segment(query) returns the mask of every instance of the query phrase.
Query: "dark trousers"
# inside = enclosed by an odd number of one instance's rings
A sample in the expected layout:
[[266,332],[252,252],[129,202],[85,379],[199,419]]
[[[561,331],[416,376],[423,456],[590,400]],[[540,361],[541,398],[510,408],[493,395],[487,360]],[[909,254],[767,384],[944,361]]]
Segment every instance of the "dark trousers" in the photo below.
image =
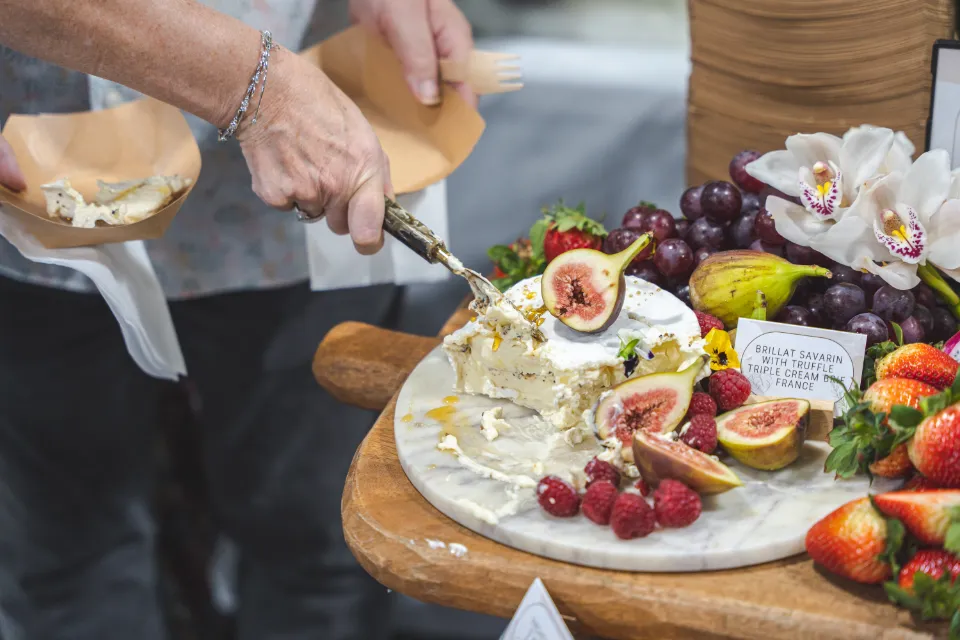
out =
[[[0,612],[0,637],[33,640],[156,640],[164,637],[154,557],[155,528],[151,507],[155,483],[156,417],[164,383],[144,375],[127,355],[116,321],[100,297],[28,285],[0,278]],[[376,640],[385,632],[387,596],[356,564],[343,543],[339,512],[343,482],[351,457],[375,416],[337,403],[316,385],[309,366],[318,342],[334,324],[350,319],[382,323],[397,300],[397,288],[384,287],[313,293],[303,284],[274,290],[221,295],[170,304],[198,404],[205,479],[215,521],[240,548],[238,633],[240,640]]]

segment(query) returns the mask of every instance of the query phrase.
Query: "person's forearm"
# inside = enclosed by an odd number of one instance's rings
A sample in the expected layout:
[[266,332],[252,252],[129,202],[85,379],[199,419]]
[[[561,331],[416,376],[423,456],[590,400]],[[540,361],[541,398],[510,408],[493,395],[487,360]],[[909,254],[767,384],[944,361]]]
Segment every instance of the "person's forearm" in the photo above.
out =
[[62,66],[114,81],[181,108],[222,128],[231,120],[249,83],[260,53],[260,35],[256,30],[237,20],[190,0],[0,0],[0,43],[20,52]]

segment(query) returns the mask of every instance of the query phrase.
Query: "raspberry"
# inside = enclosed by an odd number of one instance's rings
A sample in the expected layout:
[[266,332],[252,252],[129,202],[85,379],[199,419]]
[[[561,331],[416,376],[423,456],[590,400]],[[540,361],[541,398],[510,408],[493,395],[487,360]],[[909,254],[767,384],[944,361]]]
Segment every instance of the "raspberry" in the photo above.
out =
[[644,497],[648,496],[650,492],[650,488],[646,481],[641,478],[634,484],[634,488]]
[[690,423],[684,429],[680,436],[680,440],[689,446],[708,454],[713,453],[717,445],[717,429],[716,422],[713,416],[702,414],[692,415]]
[[686,414],[683,421],[688,423],[693,415],[704,414],[712,416],[716,416],[717,412],[717,404],[709,394],[696,390],[693,394]]
[[620,479],[620,474],[610,463],[599,459],[595,457],[585,466],[584,471],[587,478],[587,484],[588,488],[593,482],[604,480],[611,482],[615,487],[619,487]]
[[654,509],[657,521],[662,527],[683,527],[688,526],[697,520],[701,513],[702,507],[700,496],[681,482],[671,479],[664,479],[654,493]]
[[590,520],[598,524],[605,525],[609,524],[614,504],[619,494],[616,486],[611,482],[604,480],[596,480],[589,486],[583,497],[582,506],[582,512]]
[[578,513],[580,505],[580,497],[570,484],[555,476],[545,476],[538,484],[536,489],[539,505],[548,513],[557,517],[570,517]]
[[727,411],[737,408],[745,402],[751,393],[751,386],[749,380],[738,371],[734,369],[725,369],[714,372],[709,378],[709,384],[710,394],[717,403],[720,409]]
[[717,318],[711,315],[697,311],[694,312],[698,320],[701,332],[701,337],[705,338],[711,329],[723,330],[724,328],[723,323]]
[[632,493],[622,493],[617,498],[614,504],[610,522],[613,532],[617,537],[625,540],[647,536],[654,530],[656,523],[656,515],[644,498]]

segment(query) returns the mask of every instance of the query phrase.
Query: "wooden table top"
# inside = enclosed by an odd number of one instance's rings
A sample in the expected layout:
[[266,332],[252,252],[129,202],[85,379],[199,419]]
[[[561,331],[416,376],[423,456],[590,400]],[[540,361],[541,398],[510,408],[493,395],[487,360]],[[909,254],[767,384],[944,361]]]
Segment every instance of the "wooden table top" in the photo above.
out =
[[[507,618],[512,616],[533,579],[540,576],[574,634],[619,639],[741,638],[762,640],[835,639],[927,639],[947,637],[944,625],[916,625],[907,613],[888,604],[881,588],[857,585],[822,573],[805,555],[743,569],[695,573],[631,573],[589,568],[546,559],[499,544],[460,526],[432,507],[410,483],[398,461],[393,432],[395,394],[408,373],[440,340],[401,334],[357,323],[337,326],[319,347],[313,367],[319,382],[337,397],[360,406],[385,409],[355,455],[341,501],[345,540],[362,566],[384,586],[422,601]],[[426,540],[463,544],[468,551],[460,557]],[[443,330],[448,333],[467,320],[469,313],[461,309]]]

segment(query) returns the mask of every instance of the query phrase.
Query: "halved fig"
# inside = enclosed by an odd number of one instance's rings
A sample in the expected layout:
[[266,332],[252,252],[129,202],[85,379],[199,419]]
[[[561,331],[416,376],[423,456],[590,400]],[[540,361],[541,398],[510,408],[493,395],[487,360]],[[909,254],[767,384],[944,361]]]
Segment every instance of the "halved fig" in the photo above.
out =
[[675,373],[656,373],[627,380],[602,395],[594,414],[594,420],[599,438],[603,440],[614,436],[623,444],[622,453],[626,462],[632,462],[631,444],[634,431],[642,430],[664,434],[675,430],[685,415],[692,397],[694,381],[705,363],[702,357],[683,370]]
[[674,441],[663,435],[638,430],[634,435],[632,446],[634,460],[643,478],[648,484],[656,485],[665,479],[673,479],[681,481],[700,494],[717,494],[725,492],[742,485],[742,482],[733,471],[713,457],[703,453],[679,441]]
[[585,333],[596,333],[604,331],[616,320],[622,307],[626,287],[623,272],[630,263],[652,240],[648,233],[638,238],[627,248],[616,254],[609,255],[594,249],[575,249],[559,255],[550,262],[542,277],[541,290],[544,303],[550,313],[573,330]]
[[729,454],[744,465],[761,470],[779,470],[794,462],[799,456],[804,440],[809,417],[810,403],[802,399],[777,399],[743,406],[716,418],[718,440]]

